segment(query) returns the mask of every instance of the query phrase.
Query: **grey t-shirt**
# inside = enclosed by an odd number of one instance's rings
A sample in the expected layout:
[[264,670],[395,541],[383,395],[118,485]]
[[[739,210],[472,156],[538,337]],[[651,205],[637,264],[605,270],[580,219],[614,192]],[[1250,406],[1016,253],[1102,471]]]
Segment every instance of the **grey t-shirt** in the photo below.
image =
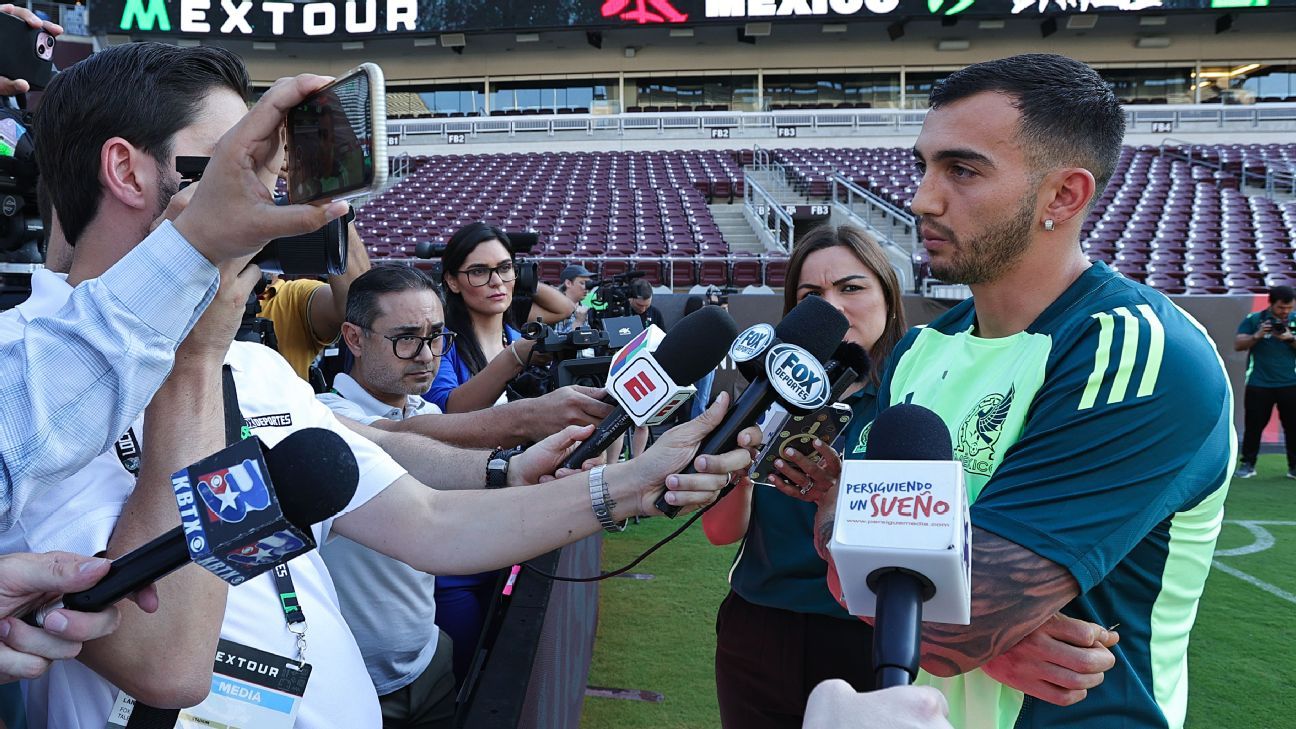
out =
[[[337,589],[341,611],[359,646],[367,669],[379,696],[384,696],[405,687],[421,675],[434,657],[440,632],[435,624],[434,577],[337,534],[319,549]],[[376,400],[348,375],[339,373],[334,384],[334,391],[317,396],[337,414],[367,424],[383,418],[399,420],[416,415],[441,413],[440,409],[418,396],[412,396],[403,411]]]

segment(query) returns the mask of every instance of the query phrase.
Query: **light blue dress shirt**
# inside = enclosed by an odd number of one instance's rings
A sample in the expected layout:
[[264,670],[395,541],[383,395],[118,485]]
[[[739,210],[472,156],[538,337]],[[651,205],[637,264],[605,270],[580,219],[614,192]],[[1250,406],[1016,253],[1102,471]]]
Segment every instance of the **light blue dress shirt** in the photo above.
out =
[[43,488],[70,476],[113,445],[143,411],[172,368],[177,347],[212,300],[219,285],[219,271],[167,221],[101,276],[78,285],[69,299],[43,297],[36,292],[42,279],[58,275],[44,270],[34,273],[32,298],[0,315],[0,530],[8,529],[26,502]]

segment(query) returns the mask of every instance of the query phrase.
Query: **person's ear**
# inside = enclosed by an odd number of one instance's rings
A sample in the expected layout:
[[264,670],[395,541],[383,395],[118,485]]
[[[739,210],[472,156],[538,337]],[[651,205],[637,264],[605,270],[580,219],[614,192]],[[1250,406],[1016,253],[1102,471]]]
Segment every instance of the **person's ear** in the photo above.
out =
[[364,331],[358,326],[350,322],[344,322],[342,325],[342,337],[348,348],[354,357],[362,357],[363,346],[361,341],[364,335]]
[[112,137],[104,142],[100,151],[99,176],[106,195],[131,209],[152,211],[157,204],[157,191],[160,185],[159,170],[156,160],[145,151],[136,147],[121,137]]
[[447,289],[452,292],[458,294],[462,293],[456,276],[455,276],[447,272],[443,274],[443,281]]
[[1042,219],[1054,221],[1053,225],[1062,225],[1078,217],[1082,221],[1096,190],[1096,182],[1090,170],[1079,168],[1069,168],[1056,171],[1047,176],[1041,189],[1045,196],[1045,203]]

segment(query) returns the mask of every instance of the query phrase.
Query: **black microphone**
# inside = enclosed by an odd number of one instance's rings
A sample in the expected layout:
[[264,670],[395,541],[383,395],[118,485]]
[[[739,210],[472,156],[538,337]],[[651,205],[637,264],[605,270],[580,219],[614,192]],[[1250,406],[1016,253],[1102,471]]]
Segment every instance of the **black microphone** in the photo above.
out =
[[843,340],[834,352],[831,359],[824,366],[825,373],[830,383],[829,403],[839,402],[849,388],[869,374],[872,369],[872,362],[866,350],[859,344]]
[[319,428],[307,428],[293,432],[268,451],[256,436],[236,443],[172,475],[182,525],[114,560],[104,578],[87,590],[71,593],[23,618],[38,626],[50,610],[60,607],[89,612],[100,611],[194,560],[234,586],[316,547],[311,526],[337,514],[352,500],[358,483],[358,466],[349,445],[335,432]]
[[[833,306],[818,296],[807,296],[783,318],[774,330],[774,340],[760,357],[765,363],[764,374],[755,378],[732,406],[721,424],[716,427],[699,448],[699,454],[714,454],[730,451],[736,446],[738,434],[753,423],[777,400],[790,411],[805,412],[816,410],[826,404],[829,386],[821,363],[830,357],[849,329],[849,321]],[[670,518],[678,514],[680,507],[667,503],[664,490],[653,505]],[[691,464],[685,473],[695,472]],[[718,307],[704,307],[701,312]]]
[[[937,595],[937,588],[933,581],[892,555],[893,565],[874,570],[867,576],[867,585],[876,595],[873,654],[877,689],[912,684],[920,665],[923,604]],[[865,461],[953,461],[952,440],[947,426],[935,412],[917,405],[899,404],[885,410],[876,417],[869,433]],[[951,584],[942,589],[942,600],[958,599],[959,586]],[[964,555],[952,555],[956,564]]]
[[[654,382],[649,384],[668,388],[672,383],[679,386],[690,386],[722,363],[731,341],[737,336],[736,326],[729,314],[719,307],[704,307],[682,318],[665,336],[650,357],[671,382]],[[565,468],[578,469],[587,460],[603,452],[630,427],[632,418],[625,404],[616,398],[621,391],[609,383],[608,394],[603,401],[617,405],[617,409],[600,423],[591,437],[578,446],[563,464]],[[637,339],[626,345],[627,350],[636,347]],[[621,359],[624,350],[616,356]],[[628,396],[633,397],[637,390]]]

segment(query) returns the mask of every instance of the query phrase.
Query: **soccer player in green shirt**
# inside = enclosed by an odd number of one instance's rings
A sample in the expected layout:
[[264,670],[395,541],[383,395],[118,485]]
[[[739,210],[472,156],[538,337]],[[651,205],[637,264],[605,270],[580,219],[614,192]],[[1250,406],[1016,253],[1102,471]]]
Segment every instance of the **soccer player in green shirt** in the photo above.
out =
[[[950,704],[952,725],[969,729],[1037,729],[1059,727],[1176,729],[1183,726],[1188,694],[1187,644],[1218,534],[1236,445],[1232,422],[1232,395],[1222,362],[1203,329],[1163,295],[1086,258],[1079,244],[1082,223],[1114,171],[1124,134],[1124,110],[1103,80],[1084,64],[1056,55],[1031,54],[968,66],[937,85],[913,154],[922,179],[911,204],[936,277],[967,284],[975,295],[924,328],[909,331],[890,357],[878,396],[877,411],[904,401],[938,413],[949,427],[955,458],[963,462],[972,507],[972,618],[970,626],[924,624],[922,683],[940,688]],[[1036,700],[993,679],[984,667],[1058,612],[1120,630],[1115,666],[1080,702],[1064,707]],[[832,499],[822,501],[815,533],[820,547],[831,534]],[[867,443],[867,428],[848,433],[847,458],[860,458]]]
[[1296,479],[1296,337],[1292,331],[1296,326],[1296,291],[1287,286],[1274,286],[1269,293],[1269,306],[1244,318],[1237,331],[1235,350],[1249,352],[1244,399],[1245,426],[1240,461],[1235,474],[1237,478],[1253,478],[1262,434],[1276,405],[1284,434],[1288,466],[1287,477]]

